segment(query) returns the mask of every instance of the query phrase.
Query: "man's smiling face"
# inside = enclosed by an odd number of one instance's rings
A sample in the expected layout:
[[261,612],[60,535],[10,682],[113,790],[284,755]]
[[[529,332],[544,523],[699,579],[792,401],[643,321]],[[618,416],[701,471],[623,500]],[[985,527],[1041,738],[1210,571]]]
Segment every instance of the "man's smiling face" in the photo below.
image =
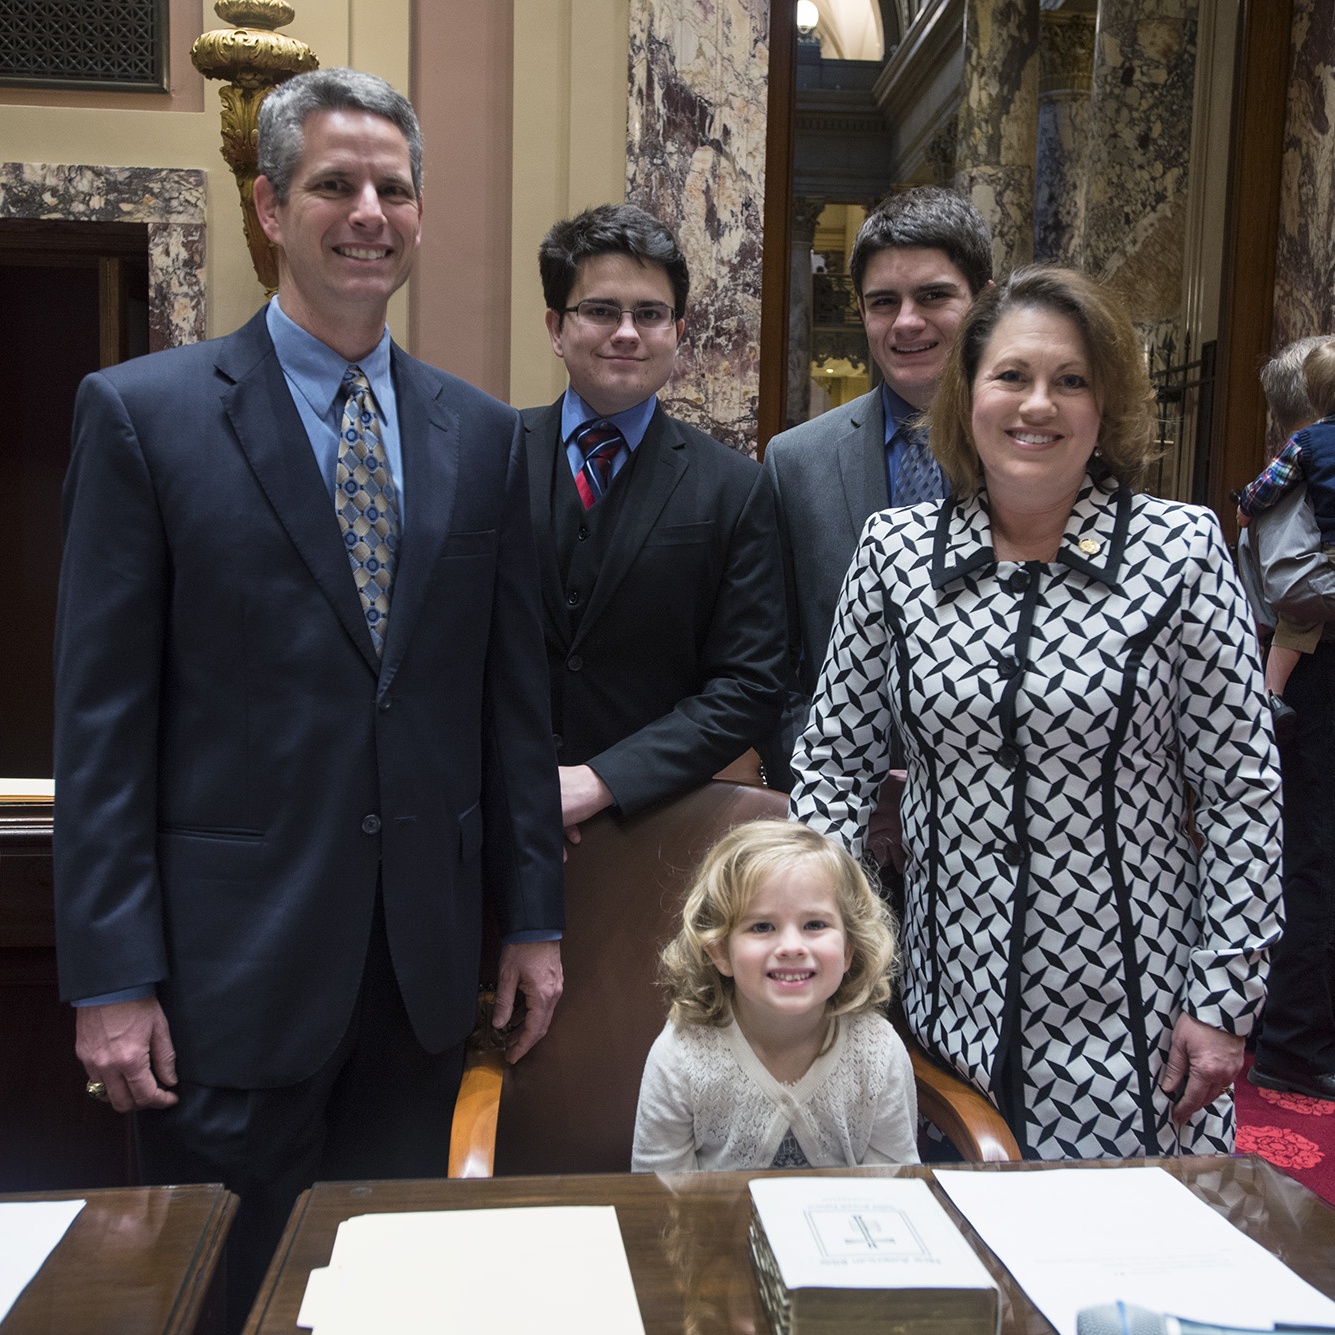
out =
[[937,248],[893,247],[877,251],[870,259],[864,273],[859,304],[872,355],[891,389],[915,408],[928,409],[962,317],[974,299],[967,280],[945,252]]

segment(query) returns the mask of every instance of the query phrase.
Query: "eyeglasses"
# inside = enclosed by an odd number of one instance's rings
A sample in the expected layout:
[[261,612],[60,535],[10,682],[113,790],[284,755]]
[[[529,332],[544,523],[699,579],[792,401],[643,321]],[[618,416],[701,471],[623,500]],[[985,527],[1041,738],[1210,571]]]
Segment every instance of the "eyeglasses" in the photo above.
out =
[[664,302],[645,302],[634,308],[622,308],[611,302],[592,300],[584,300],[571,307],[563,308],[562,314],[576,313],[582,321],[596,327],[611,329],[619,327],[624,315],[630,315],[636,327],[643,331],[661,330],[670,326],[676,318],[676,310]]

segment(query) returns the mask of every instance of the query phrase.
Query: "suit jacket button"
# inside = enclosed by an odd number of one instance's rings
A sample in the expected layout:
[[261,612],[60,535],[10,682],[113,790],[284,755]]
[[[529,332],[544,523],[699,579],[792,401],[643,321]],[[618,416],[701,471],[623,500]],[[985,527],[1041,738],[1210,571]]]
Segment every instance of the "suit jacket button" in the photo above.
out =
[[576,591],[571,591],[567,597],[567,604],[572,607],[577,606],[580,601],[580,594]]
[[572,672],[578,672],[582,670],[583,663],[581,655],[571,655],[567,662],[568,669]]
[[1014,656],[1002,656],[997,663],[997,669],[1002,679],[1010,679],[1020,672],[1020,664]]
[[392,697],[386,697],[380,701],[378,707],[381,712],[385,712],[390,710],[392,706]]
[[583,541],[587,539],[589,535],[589,530],[587,525],[580,524],[577,534],[577,538],[579,541]]
[[1019,867],[1024,859],[1023,849],[1018,843],[1012,842],[1006,844],[1004,848],[1004,856],[1006,863],[1012,867]]
[[372,813],[365,816],[361,824],[361,828],[363,832],[369,835],[374,835],[380,831],[382,822],[380,817],[376,814]]

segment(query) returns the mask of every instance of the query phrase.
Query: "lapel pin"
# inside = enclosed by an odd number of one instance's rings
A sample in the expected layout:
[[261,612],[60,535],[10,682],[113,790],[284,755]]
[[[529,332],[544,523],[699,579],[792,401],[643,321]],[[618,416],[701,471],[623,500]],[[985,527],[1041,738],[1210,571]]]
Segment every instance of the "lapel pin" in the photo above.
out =
[[1089,538],[1084,538],[1079,541],[1078,546],[1080,551],[1087,555],[1096,555],[1100,550],[1101,544],[1096,540]]

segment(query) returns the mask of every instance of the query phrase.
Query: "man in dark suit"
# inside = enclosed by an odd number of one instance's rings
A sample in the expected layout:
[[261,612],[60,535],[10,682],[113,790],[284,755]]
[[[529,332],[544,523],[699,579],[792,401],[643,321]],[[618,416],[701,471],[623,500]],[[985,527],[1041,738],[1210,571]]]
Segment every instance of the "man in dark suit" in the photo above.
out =
[[786,761],[804,726],[823,662],[840,591],[865,521],[881,508],[942,498],[946,483],[914,421],[930,404],[961,318],[978,292],[992,280],[991,233],[977,209],[952,191],[921,186],[889,197],[863,221],[850,256],[850,271],[871,354],[883,381],[870,393],[777,435],[766,446],[763,466],[774,487],[783,555],[789,627],[790,693],[783,726],[770,763],[776,782],[790,785]]
[[537,538],[553,719],[560,767],[563,824],[574,841],[581,821],[612,805],[625,814],[704,782],[766,736],[779,718],[783,667],[782,584],[770,489],[755,462],[663,412],[655,397],[673,371],[689,284],[686,260],[666,226],[632,205],[606,205],[554,225],[538,253],[552,348],[564,360],[571,382],[563,398],[547,408],[526,410],[532,517]]
[[559,794],[551,748],[521,426],[516,412],[392,346],[384,321],[389,297],[407,278],[420,237],[421,136],[411,105],[379,78],[331,69],[299,77],[274,90],[262,108],[256,210],[280,260],[278,298],[239,331],[219,341],[153,355],[86,378],[77,399],[57,633],[56,902],[62,994],[77,1005],[77,1047],[92,1093],[135,1115],[141,1165],[146,1181],[222,1180],[242,1196],[232,1259],[231,1321],[242,1317],[296,1193],[317,1178],[444,1174],[465,1036],[474,1025],[484,893],[493,903],[503,937],[496,1020],[504,1024],[519,990],[529,1006],[511,1058],[542,1036],[560,991],[561,896]]

